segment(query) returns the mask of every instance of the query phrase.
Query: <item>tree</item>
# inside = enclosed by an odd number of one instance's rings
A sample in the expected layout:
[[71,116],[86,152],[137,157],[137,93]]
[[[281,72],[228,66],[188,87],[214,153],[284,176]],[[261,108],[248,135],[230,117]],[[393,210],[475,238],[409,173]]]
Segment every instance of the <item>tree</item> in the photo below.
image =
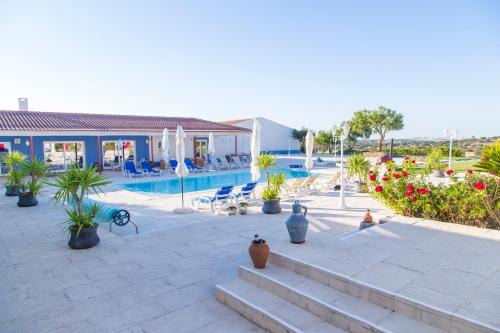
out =
[[367,110],[361,110],[355,112],[353,118],[349,122],[351,128],[351,132],[353,132],[358,138],[361,137],[367,139],[372,135],[371,115],[371,111]]
[[320,150],[324,151],[326,150],[331,154],[333,150],[333,135],[331,131],[327,130],[319,130],[315,137],[315,146],[319,148]]
[[385,107],[381,106],[377,109],[372,111],[368,111],[368,117],[370,125],[374,133],[376,133],[379,137],[379,142],[377,148],[379,152],[382,150],[382,145],[386,135],[388,131],[400,130],[404,127],[403,118],[403,114],[397,112]]
[[295,129],[292,130],[292,137],[300,142],[300,146],[301,152],[305,152],[305,138],[307,134],[308,130],[308,129],[303,127],[299,130]]

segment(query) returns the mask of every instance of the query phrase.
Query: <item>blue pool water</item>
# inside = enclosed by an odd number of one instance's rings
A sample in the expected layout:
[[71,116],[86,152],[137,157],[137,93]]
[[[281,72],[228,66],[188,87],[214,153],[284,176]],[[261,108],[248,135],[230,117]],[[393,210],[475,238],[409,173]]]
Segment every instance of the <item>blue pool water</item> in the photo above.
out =
[[[246,170],[204,175],[195,175],[191,174],[184,179],[184,191],[187,192],[199,191],[218,188],[224,185],[243,185],[251,181],[251,175],[249,169]],[[142,192],[150,195],[167,194],[175,194],[181,192],[180,181],[178,178],[172,178],[168,179],[161,179],[142,182],[123,184],[122,186],[127,190],[137,192]],[[298,171],[287,169],[273,169],[270,173],[284,173],[287,179],[305,177],[309,174],[304,170]],[[266,179],[261,172],[261,177],[258,182],[262,182]]]

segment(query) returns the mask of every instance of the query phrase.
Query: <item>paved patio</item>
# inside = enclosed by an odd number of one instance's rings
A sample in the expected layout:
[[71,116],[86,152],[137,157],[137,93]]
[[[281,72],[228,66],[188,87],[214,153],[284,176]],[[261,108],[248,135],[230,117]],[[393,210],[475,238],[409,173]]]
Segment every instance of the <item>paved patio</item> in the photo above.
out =
[[368,206],[379,216],[388,214],[377,202],[360,193],[347,198],[348,210],[335,209],[339,194],[330,192],[299,198],[309,208],[311,226],[307,243],[302,246],[293,246],[287,242],[288,236],[284,223],[290,211],[291,200],[284,203],[284,213],[276,216],[265,216],[259,212],[260,206],[252,206],[248,216],[217,216],[206,211],[184,216],[173,214],[171,209],[180,205],[177,197],[149,198],[114,188],[103,200],[129,209],[142,230],[137,236],[125,229],[111,235],[105,228],[100,228],[101,244],[93,249],[78,251],[68,249],[66,235],[62,232],[65,215],[60,207],[54,208],[48,200],[49,192],[40,197],[40,206],[20,209],[15,206],[16,198],[0,197],[3,230],[0,236],[0,248],[4,254],[1,259],[0,292],[0,332],[251,332],[259,329],[214,299],[214,285],[236,277],[239,264],[249,264],[247,248],[255,232],[266,238],[274,249],[330,268],[344,274],[495,326],[500,328],[500,260],[500,232],[422,220],[395,217],[393,223],[359,233],[353,233]]

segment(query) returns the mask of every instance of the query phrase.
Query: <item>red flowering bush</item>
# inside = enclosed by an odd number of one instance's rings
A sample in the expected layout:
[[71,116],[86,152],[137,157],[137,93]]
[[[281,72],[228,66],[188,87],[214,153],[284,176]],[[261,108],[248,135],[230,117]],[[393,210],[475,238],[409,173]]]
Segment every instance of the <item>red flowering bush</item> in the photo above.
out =
[[451,169],[447,169],[449,170],[446,170],[446,174],[449,175],[451,175],[455,172]]
[[427,174],[416,174],[416,164],[412,163],[406,158],[399,167],[394,161],[385,162],[385,167],[393,172],[386,172],[382,178],[383,186],[379,184],[376,177],[370,177],[374,197],[381,199],[383,203],[399,214],[426,218],[487,228],[500,229],[500,182],[498,177],[478,173],[468,172],[464,180],[460,180],[455,177],[451,169],[446,172],[450,177],[450,181],[446,184],[435,185],[427,182]]

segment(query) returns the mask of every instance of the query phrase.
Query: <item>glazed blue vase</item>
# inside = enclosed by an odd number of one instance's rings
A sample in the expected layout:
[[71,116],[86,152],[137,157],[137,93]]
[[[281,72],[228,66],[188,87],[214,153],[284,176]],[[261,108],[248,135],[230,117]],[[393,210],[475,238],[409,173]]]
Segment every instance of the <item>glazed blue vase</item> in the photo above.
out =
[[[299,203],[299,201],[295,201],[292,207],[292,212],[291,216],[287,219],[286,224],[289,234],[291,243],[299,244],[304,243],[307,231],[308,226],[308,222],[306,218],[307,212],[307,208]],[[304,213],[302,213],[302,209],[304,209]]]

